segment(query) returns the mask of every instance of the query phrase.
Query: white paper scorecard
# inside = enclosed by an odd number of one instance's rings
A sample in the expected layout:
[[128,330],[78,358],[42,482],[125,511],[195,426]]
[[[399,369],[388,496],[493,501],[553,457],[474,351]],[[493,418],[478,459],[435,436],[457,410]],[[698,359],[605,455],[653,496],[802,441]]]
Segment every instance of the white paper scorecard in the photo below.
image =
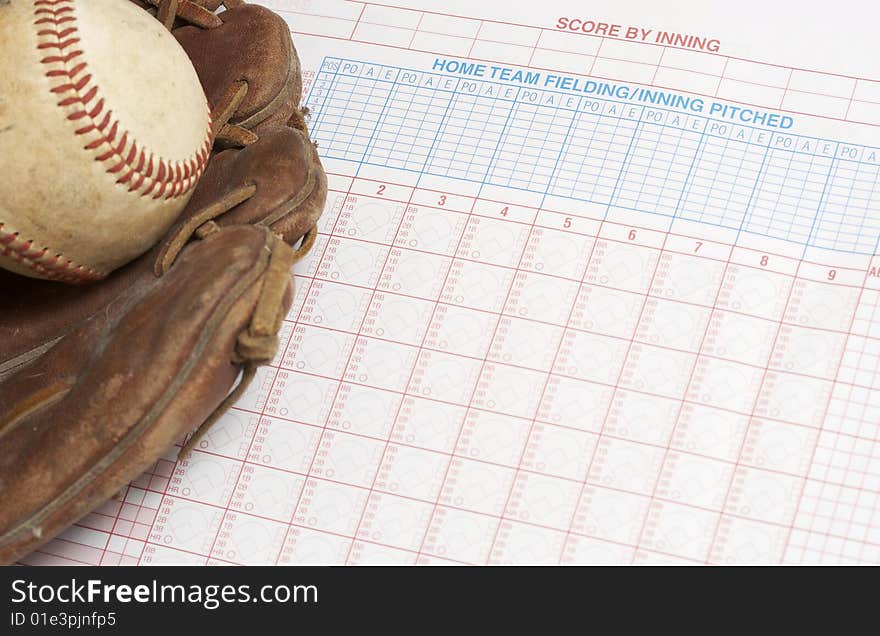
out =
[[187,461],[175,462],[176,451],[65,535],[23,560],[27,563],[326,563],[876,563],[880,561],[880,93],[877,7],[837,2],[832,16],[810,3],[600,2],[370,2],[275,0],[265,3],[287,19],[303,62],[311,131],[330,178],[330,194],[312,257],[297,267],[297,292],[276,359]]

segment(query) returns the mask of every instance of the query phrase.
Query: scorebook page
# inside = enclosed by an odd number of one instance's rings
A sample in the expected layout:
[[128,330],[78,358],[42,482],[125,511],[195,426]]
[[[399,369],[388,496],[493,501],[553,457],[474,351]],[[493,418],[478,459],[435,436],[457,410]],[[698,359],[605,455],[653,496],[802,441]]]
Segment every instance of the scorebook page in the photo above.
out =
[[297,267],[297,298],[282,330],[280,354],[186,462],[169,455],[105,506],[23,562],[112,564],[399,563],[880,563],[880,190],[880,76],[876,2],[539,2],[274,0],[265,3],[287,19],[302,59],[311,131],[329,175],[330,191],[316,247]]

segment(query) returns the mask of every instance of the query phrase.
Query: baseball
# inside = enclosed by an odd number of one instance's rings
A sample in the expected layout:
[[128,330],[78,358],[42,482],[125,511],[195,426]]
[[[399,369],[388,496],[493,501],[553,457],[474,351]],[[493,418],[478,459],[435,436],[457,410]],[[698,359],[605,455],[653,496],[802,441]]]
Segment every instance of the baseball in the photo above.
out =
[[32,277],[79,283],[97,280],[148,250],[167,231],[188,201],[209,157],[212,140],[209,107],[193,66],[172,35],[152,16],[125,0],[0,0],[0,267]]

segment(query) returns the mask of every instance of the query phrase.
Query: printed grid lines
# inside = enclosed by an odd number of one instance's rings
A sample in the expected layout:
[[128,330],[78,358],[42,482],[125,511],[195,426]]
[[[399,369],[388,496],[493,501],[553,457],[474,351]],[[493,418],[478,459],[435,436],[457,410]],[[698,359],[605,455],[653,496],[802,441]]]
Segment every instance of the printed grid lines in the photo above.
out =
[[[604,205],[612,201],[608,186],[614,167],[605,165],[625,153],[625,146],[606,130],[620,117],[645,122],[645,128],[662,139],[662,135],[679,134],[679,141],[696,135],[696,126],[701,127],[700,142],[709,137],[699,154],[701,160],[687,189],[680,217],[809,246],[868,255],[880,233],[880,224],[872,213],[880,197],[872,186],[860,199],[864,206],[847,205],[861,173],[867,185],[871,175],[880,179],[880,163],[874,165],[878,151],[864,148],[857,159],[841,156],[841,142],[787,134],[700,117],[666,108],[578,97],[574,107],[535,105],[536,111],[549,117],[553,127],[558,111],[572,111],[572,125],[588,134],[585,146],[577,138],[565,143],[558,141],[548,147],[551,129],[543,130],[533,117],[528,131],[514,133],[514,126],[502,127],[498,140],[502,144],[500,158],[529,152],[533,143],[538,154],[562,152],[562,168],[551,178],[538,171],[538,160],[522,175],[512,168],[506,177],[499,172],[500,160],[490,164],[480,159],[478,135],[475,150],[440,162],[436,149],[459,147],[476,126],[485,135],[493,119],[498,125],[512,112],[516,121],[526,98],[538,93],[560,99],[565,94],[514,87],[512,96],[464,94],[459,90],[466,80],[454,78],[453,98],[457,106],[441,120],[435,150],[423,166],[427,174],[453,177],[477,183],[486,183],[539,194],[546,188],[553,196]],[[353,119],[346,106],[328,106],[327,114],[319,113],[315,122],[316,138],[329,157],[422,173],[420,162],[412,166],[390,163],[367,147],[356,152],[338,148],[336,130],[345,143],[364,136],[372,137],[385,124],[379,119],[364,120],[362,111],[357,113],[355,126],[335,124]],[[625,189],[615,195],[615,207],[669,217],[669,213],[648,200],[642,201],[643,180],[634,199]],[[322,99],[321,91],[346,91],[350,100],[349,83],[342,89],[321,82],[322,74],[372,67],[364,63],[330,59],[316,81],[317,98]],[[668,180],[674,162],[690,163],[689,148],[677,145],[669,161],[656,162]],[[735,174],[720,168],[730,162],[725,156],[706,153],[721,140],[739,166]],[[726,198],[716,202],[709,200],[723,174]],[[395,80],[381,82],[388,99],[402,89]],[[646,139],[646,150],[637,152],[630,161],[637,166],[643,151],[654,155],[659,147]],[[419,129],[409,147],[417,148],[424,118],[419,116],[413,124]],[[381,81],[361,78],[353,85],[366,84],[371,95]],[[743,171],[749,153],[762,152],[761,160]],[[695,190],[697,180],[703,174],[711,175],[711,185]],[[825,196],[825,190],[847,193],[843,202]],[[576,172],[576,179],[564,178],[569,163]],[[813,193],[828,204],[816,209]],[[328,103],[348,104],[345,95]],[[584,171],[584,166],[597,163],[597,170]],[[740,198],[750,191],[747,201],[733,198],[738,190]],[[420,73],[420,77],[442,77],[432,73]],[[645,179],[653,179],[650,162]],[[504,86],[482,81],[482,86]],[[704,167],[702,160],[713,157]],[[461,100],[468,98],[464,109]]]
[[[340,193],[342,197],[347,197],[351,195],[351,188],[348,189],[348,190],[342,193]],[[313,278],[301,276],[300,275],[299,280],[302,282],[304,278],[310,278],[308,282],[309,286],[311,285]],[[259,414],[261,418],[265,413],[264,409],[261,409],[255,413]],[[215,555],[211,557],[213,558],[222,561],[223,559]],[[291,521],[290,528],[297,527],[295,526],[297,525],[292,522]],[[518,468],[518,470],[523,470],[524,472],[528,472],[528,469]],[[503,516],[499,518],[499,522],[503,520]],[[657,550],[653,550],[653,552],[662,552],[662,550],[658,551]],[[277,376],[277,369],[273,371]],[[351,539],[354,540],[359,540],[361,539],[355,538]],[[224,511],[228,512],[228,506]],[[420,552],[416,553],[417,554],[421,554],[421,550]],[[410,197],[410,202],[412,199],[412,197]],[[547,423],[551,425],[553,424],[551,423]],[[306,473],[307,476],[310,473]],[[205,452],[203,451],[198,451],[201,452]],[[435,505],[437,505],[436,503],[435,501]],[[658,498],[661,499],[662,501],[662,498]],[[579,533],[578,536],[580,536]],[[651,552],[651,550],[648,551]]]
[[[571,33],[544,27],[393,7],[377,3],[337,2],[327,5],[327,15],[300,11],[281,0],[273,0],[268,3],[283,15],[288,16],[295,33],[381,46],[388,48],[452,56],[489,63],[518,65],[553,72],[565,71],[648,86],[687,91],[705,96],[738,99],[752,87],[753,102],[742,102],[752,106],[783,109],[795,114],[813,114],[831,119],[880,125],[880,105],[876,97],[880,82],[871,79],[790,67],[713,52],[693,52],[666,45],[625,41],[591,34]],[[537,33],[530,43],[504,42],[502,33],[518,34],[524,30]],[[494,38],[484,36],[484,25],[490,25],[500,34]],[[407,15],[419,16],[412,27],[407,27]],[[613,53],[602,53],[605,43],[614,44]],[[463,36],[470,24],[476,24],[471,36]],[[434,30],[425,24],[438,22]],[[519,55],[520,48],[529,53]],[[781,75],[784,79],[768,79]]]
[[[403,210],[389,238],[374,240],[345,234],[342,229],[368,201],[385,207],[396,203],[363,193],[362,185],[375,178],[374,172],[361,176],[362,167],[368,166],[381,135],[381,125],[393,103],[399,71],[386,93],[376,80],[357,105],[351,101],[356,92],[350,90],[342,102],[330,98],[331,91],[312,93],[314,116],[312,126],[317,136],[333,130],[340,124],[327,118],[327,103],[344,103],[343,112],[352,107],[358,112],[357,125],[369,130],[364,143],[353,144],[352,136],[340,152],[344,161],[351,152],[358,156],[342,174],[330,175],[338,185],[331,190],[329,217],[321,229],[319,245],[306,272],[297,276],[299,291],[294,311],[285,322],[281,352],[258,380],[259,385],[233,412],[250,418],[243,440],[247,450],[238,454],[215,448],[212,436],[194,452],[194,456],[236,463],[225,500],[214,504],[201,496],[181,494],[175,485],[197,471],[183,463],[177,465],[163,458],[150,472],[127,488],[124,497],[140,503],[133,504],[139,519],[151,528],[148,537],[123,528],[120,522],[135,514],[131,504],[113,501],[92,516],[94,527],[87,518],[80,526],[100,534],[110,528],[109,536],[99,538],[102,546],[82,553],[80,562],[105,561],[124,537],[123,557],[148,563],[163,544],[155,529],[168,525],[168,516],[182,503],[210,509],[219,519],[209,531],[211,547],[196,549],[175,543],[172,550],[202,562],[232,563],[247,562],[243,555],[230,558],[216,547],[229,538],[228,521],[236,516],[262,521],[269,527],[280,527],[282,534],[271,543],[271,562],[289,562],[296,560],[295,535],[302,531],[327,537],[344,548],[336,555],[340,562],[358,562],[384,556],[422,563],[435,562],[466,563],[481,561],[506,562],[512,560],[510,548],[523,527],[556,544],[554,561],[573,562],[585,559],[580,550],[585,544],[596,550],[603,546],[620,561],[677,560],[693,563],[748,560],[747,556],[737,556],[731,538],[744,538],[759,546],[762,536],[780,536],[774,551],[768,548],[766,560],[782,561],[847,559],[874,562],[880,560],[880,537],[877,533],[877,489],[874,481],[868,481],[871,467],[856,467],[880,456],[880,429],[865,416],[880,388],[876,380],[880,354],[873,354],[880,330],[874,331],[880,296],[866,272],[877,257],[877,238],[871,238],[871,245],[853,243],[851,252],[866,256],[864,269],[842,266],[831,271],[862,271],[861,285],[835,282],[835,289],[847,289],[856,296],[837,309],[842,322],[835,327],[811,323],[806,328],[798,326],[807,294],[830,287],[810,278],[806,248],[812,239],[834,235],[822,245],[840,247],[843,224],[830,219],[824,227],[817,216],[812,217],[803,252],[793,272],[780,270],[778,275],[788,287],[786,302],[771,318],[752,308],[733,308],[728,301],[720,302],[745,272],[759,274],[758,267],[732,261],[738,250],[749,249],[751,231],[745,216],[739,221],[734,242],[712,256],[700,256],[698,262],[721,269],[708,300],[697,303],[677,298],[668,301],[653,289],[656,281],[666,285],[668,274],[660,270],[671,260],[685,255],[668,244],[688,235],[672,231],[682,205],[691,195],[691,176],[713,138],[702,132],[683,183],[673,182],[679,193],[673,213],[664,215],[669,219],[666,231],[658,232],[656,224],[632,225],[638,232],[661,234],[660,244],[637,244],[638,254],[655,259],[649,281],[636,292],[614,280],[606,283],[588,280],[598,243],[619,247],[626,245],[625,239],[613,237],[620,221],[607,219],[612,206],[612,196],[604,203],[605,215],[596,219],[597,231],[580,232],[590,249],[579,276],[540,273],[549,279],[566,281],[582,288],[603,289],[621,299],[626,293],[642,297],[628,335],[611,335],[602,328],[571,324],[577,301],[566,308],[567,318],[544,320],[531,316],[515,316],[506,309],[518,276],[525,279],[537,273],[535,267],[524,260],[528,247],[545,240],[539,232],[551,229],[540,222],[537,213],[526,221],[511,219],[504,222],[524,229],[523,249],[512,264],[492,266],[509,272],[509,286],[502,288],[503,298],[496,311],[472,307],[444,295],[455,264],[481,265],[481,258],[468,258],[459,251],[467,233],[477,227],[474,222],[488,217],[477,209],[478,205],[492,200],[480,196],[488,184],[512,117],[519,105],[515,97],[484,173],[473,181],[478,184],[477,195],[464,198],[470,200],[467,210],[456,209],[452,214],[463,217],[454,247],[442,249],[398,245],[397,237],[409,222],[407,214],[418,216],[432,207],[416,201],[416,194],[439,191],[422,186],[422,176],[430,165],[445,123],[434,127],[421,121],[417,131],[434,136],[425,153],[407,152],[402,164],[417,158],[415,187],[409,178],[397,185],[392,177],[378,183],[409,188],[409,192],[399,201]],[[408,295],[390,290],[383,277],[392,266],[392,253],[396,251],[449,260],[436,294],[410,297],[433,304],[402,389],[398,390],[370,382],[360,382],[349,370],[359,342],[381,341],[395,343],[393,335],[384,338],[363,330],[368,312],[381,306],[377,299]],[[714,346],[715,315],[773,323],[772,342],[763,357],[764,363],[748,367],[762,374],[750,408],[730,409],[717,405],[712,407],[720,416],[725,413],[746,422],[737,439],[738,451],[724,458],[711,448],[688,448],[678,437],[683,433],[692,434],[693,424],[685,421],[691,410],[707,407],[701,396],[691,393],[691,384],[705,383],[701,362],[733,359]],[[484,354],[469,358],[480,367],[469,398],[459,402],[412,394],[413,377],[422,358],[442,351],[429,341],[429,330],[442,308],[458,306],[475,315],[485,313],[493,326]],[[557,327],[564,333],[585,334],[625,344],[625,350],[615,368],[616,381],[585,380],[577,375],[568,376],[555,365],[562,352],[562,337],[549,365],[529,366],[499,359],[492,346],[504,338],[499,326],[512,319],[530,324]],[[519,415],[502,414],[506,422],[527,431],[514,459],[470,456],[460,444],[465,433],[471,435],[478,420],[468,416],[499,415],[503,409],[495,410],[476,398],[487,367],[515,369],[519,366],[544,378],[533,411]],[[512,474],[503,505],[494,511],[478,510],[468,504],[460,505],[448,497],[450,469],[457,460],[507,471]],[[446,449],[398,439],[395,433],[408,398],[447,407],[465,410],[456,429],[455,441]],[[591,467],[604,438],[612,454],[619,442],[654,450],[660,466],[647,491],[600,480]],[[380,484],[382,471],[393,465],[394,449],[407,449],[441,457],[446,467],[435,496],[418,496],[397,492]],[[621,381],[640,361],[629,356],[636,349],[652,348],[693,358],[683,388],[674,396],[664,389],[653,392]],[[318,432],[310,463],[300,471],[279,465],[264,465],[250,450],[261,439],[263,422],[271,426],[298,427]],[[576,476],[560,473],[557,466],[540,467],[525,459],[540,442],[534,432],[540,427],[594,437],[589,465]],[[247,490],[245,472],[259,467],[303,482],[289,515],[242,512],[240,495]],[[620,409],[620,402],[630,394],[675,404],[671,427],[665,437],[652,441],[639,438],[622,430],[605,430],[610,417]],[[676,499],[665,484],[679,468],[672,457],[678,455],[723,468],[729,478],[721,505]],[[396,406],[389,414],[390,426],[387,432],[363,432],[342,429],[334,412],[350,386],[398,396]],[[785,519],[770,518],[754,510],[745,513],[729,506],[729,500],[744,497],[743,472],[761,472],[798,485],[798,494],[789,498],[795,510]],[[792,421],[789,413],[772,414],[766,397],[778,389],[768,377],[788,375],[827,386],[827,400],[823,408],[826,418]],[[376,443],[383,450],[371,470],[371,476],[363,483],[355,483],[346,477],[335,478],[313,470],[332,450],[333,440],[349,437]],[[378,538],[366,531],[375,524],[375,503],[384,498],[395,498],[431,512],[417,545],[407,547],[397,538]],[[513,514],[512,502],[522,508],[527,500],[519,485],[533,476],[554,484],[568,484],[579,491],[575,504],[568,507],[570,521],[562,523],[550,518],[526,518]],[[659,345],[639,334],[641,328],[652,327],[658,320],[648,307],[661,301],[665,305],[688,307],[688,311],[707,314],[697,342],[682,348],[666,343]],[[332,484],[342,490],[358,492],[362,502],[354,518],[357,524],[347,530],[312,525],[303,512],[309,510],[311,493],[316,484]],[[604,414],[598,429],[585,428],[577,420],[559,422],[549,415],[558,400],[556,385],[559,381],[594,387],[611,394],[602,410]],[[305,328],[351,338],[341,373],[327,374],[294,366],[293,362],[301,353],[297,330]],[[796,329],[841,343],[834,353],[834,371],[824,370],[817,375],[785,368],[781,362],[789,332]],[[270,397],[279,393],[282,378],[292,374],[305,384],[311,378],[336,384],[325,410],[326,417],[316,418],[306,411],[283,414],[270,404]],[[456,513],[469,522],[481,518],[491,537],[484,550],[485,558],[477,559],[436,551],[438,538],[443,532],[445,511]],[[331,284],[365,292],[369,298],[360,302],[361,320],[349,330],[312,321],[310,301],[321,298]],[[582,517],[599,504],[584,495],[587,490],[604,493],[605,501],[641,502],[634,533],[627,537],[609,534],[603,529],[585,528]],[[654,539],[668,529],[668,510],[685,510],[701,519],[714,519],[716,523],[708,544],[699,554],[679,544],[664,545]],[[803,436],[808,457],[804,464],[762,465],[754,444],[761,441],[763,423],[770,423],[791,436]],[[371,246],[381,258],[372,265],[377,272],[368,285],[342,279],[341,283],[322,273],[323,263],[330,263],[340,251],[355,245]],[[547,183],[532,189],[503,184],[515,205],[518,192],[544,192],[535,212],[543,212],[568,148],[574,146],[571,135],[583,113],[574,110]],[[843,473],[819,472],[825,465],[818,459],[830,444],[845,460]],[[347,3],[359,9],[347,39],[355,39],[362,25],[370,22],[372,3]],[[869,498],[861,511],[833,494],[844,489],[875,497],[873,504]],[[818,203],[832,199],[833,191],[827,185],[842,163],[831,161]],[[635,121],[617,117],[613,126],[626,122],[633,127],[627,156],[638,134],[647,124],[640,115]],[[317,79],[342,90],[337,70],[320,72]],[[817,487],[830,504],[830,510],[821,512],[811,502]],[[62,558],[56,547],[48,546],[43,553],[32,554],[32,559]],[[441,123],[445,121],[457,98],[455,90],[448,92]],[[618,166],[613,191],[617,191],[628,168],[625,161]],[[407,47],[415,44],[427,12],[422,12]],[[477,46],[485,22],[481,21],[470,44],[469,53]],[[416,89],[406,105],[404,119],[418,103]],[[864,235],[866,214],[851,233],[857,238]],[[851,536],[856,525],[875,530],[857,538]],[[865,199],[865,212],[872,212],[873,182]],[[384,101],[378,112],[367,112],[359,107]],[[596,255],[597,267],[606,267],[607,252]],[[59,544],[78,545],[75,534],[59,540]],[[858,83],[854,82],[844,120],[849,114]],[[717,81],[720,88],[730,59],[724,55],[724,67]],[[757,181],[748,196],[747,207],[757,197]],[[534,59],[543,32],[530,47]],[[663,188],[670,182],[671,166],[667,164]],[[809,154],[808,175],[812,170],[817,154]],[[769,141],[761,160],[761,168],[770,154]],[[531,168],[529,182],[535,181],[537,162]],[[791,152],[785,172],[790,172],[795,154]],[[465,130],[472,124],[470,112],[461,129]],[[484,135],[488,129],[490,116],[482,120]],[[540,157],[547,149],[546,138],[537,153]],[[656,78],[662,66],[659,60],[652,71]],[[644,183],[637,193],[636,202],[644,195]],[[725,138],[723,153],[727,151],[731,138]],[[795,70],[789,69],[787,82],[791,82]],[[860,162],[856,163],[856,175],[864,168]],[[475,167],[471,161],[465,170],[472,172]],[[850,413],[861,405],[861,415]],[[832,442],[824,441],[829,434],[834,434]],[[402,137],[398,128],[395,144]],[[658,152],[659,140],[650,157]],[[844,189],[849,196],[855,188]],[[632,211],[646,212],[634,206]],[[843,207],[850,207],[848,197]],[[592,64],[599,58],[598,49]],[[79,557],[63,556],[75,561]],[[833,525],[823,523],[829,518]]]

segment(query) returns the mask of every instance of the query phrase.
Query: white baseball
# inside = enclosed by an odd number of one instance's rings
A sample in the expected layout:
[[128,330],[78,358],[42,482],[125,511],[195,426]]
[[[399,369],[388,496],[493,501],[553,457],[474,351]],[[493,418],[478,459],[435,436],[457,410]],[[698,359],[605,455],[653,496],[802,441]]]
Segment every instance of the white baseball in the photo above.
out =
[[175,220],[188,201],[209,157],[212,139],[209,107],[193,66],[172,35],[154,18],[126,0],[0,0],[0,267],[28,276],[78,283],[99,279],[151,248]]

